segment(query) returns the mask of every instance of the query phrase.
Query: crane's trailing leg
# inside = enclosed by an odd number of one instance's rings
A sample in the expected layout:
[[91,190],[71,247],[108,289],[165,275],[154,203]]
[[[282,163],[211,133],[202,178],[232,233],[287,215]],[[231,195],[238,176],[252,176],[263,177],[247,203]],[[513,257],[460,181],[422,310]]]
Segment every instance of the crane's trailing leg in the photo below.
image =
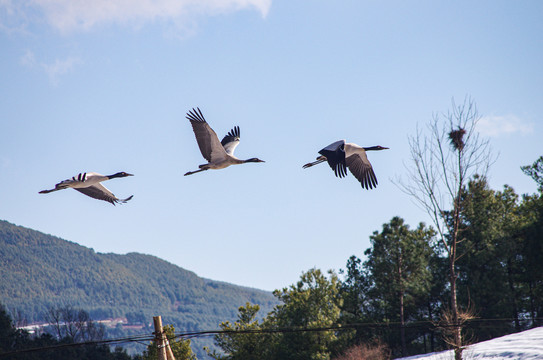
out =
[[209,169],[199,169],[201,170],[191,171],[190,171],[184,174],[184,176],[190,175],[201,172]]
[[319,156],[318,158],[317,156],[317,161],[305,164],[303,167],[305,169],[310,167],[316,165],[325,161],[327,161],[327,158],[324,156]]
[[47,190],[43,190],[38,193],[42,194],[48,193],[52,192],[65,189],[69,187],[65,183],[61,182],[55,185],[55,188]]
[[45,190],[39,191],[40,194],[43,194],[52,192],[57,191],[62,189],[58,188],[53,188],[55,189]]

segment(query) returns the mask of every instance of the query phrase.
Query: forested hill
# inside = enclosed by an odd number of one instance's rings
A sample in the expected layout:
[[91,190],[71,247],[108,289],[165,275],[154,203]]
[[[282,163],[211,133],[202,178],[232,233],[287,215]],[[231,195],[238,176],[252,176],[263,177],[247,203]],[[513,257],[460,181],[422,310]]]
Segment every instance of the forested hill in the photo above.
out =
[[126,317],[133,322],[152,322],[152,316],[162,315],[164,323],[174,324],[179,331],[216,329],[222,321],[236,319],[238,307],[248,302],[261,305],[264,315],[276,302],[271,293],[201,278],[191,272],[153,256],[135,253],[123,255],[98,253],[81,245],[0,220],[0,301],[10,312],[17,311],[29,322],[41,320],[48,309],[69,306],[86,310],[95,320],[116,317]]

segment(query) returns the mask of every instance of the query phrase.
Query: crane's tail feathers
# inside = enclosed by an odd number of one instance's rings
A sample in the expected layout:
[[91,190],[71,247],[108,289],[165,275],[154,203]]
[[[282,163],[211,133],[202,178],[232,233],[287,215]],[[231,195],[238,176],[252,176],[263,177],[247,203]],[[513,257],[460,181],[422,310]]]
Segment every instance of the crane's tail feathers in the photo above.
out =
[[133,198],[133,195],[129,196],[128,198],[124,199],[118,199],[118,201],[116,202],[123,204],[127,202]]
[[316,159],[318,160],[304,165],[303,164],[303,169],[305,169],[313,166],[323,162],[327,160],[326,157],[322,156],[321,156]]

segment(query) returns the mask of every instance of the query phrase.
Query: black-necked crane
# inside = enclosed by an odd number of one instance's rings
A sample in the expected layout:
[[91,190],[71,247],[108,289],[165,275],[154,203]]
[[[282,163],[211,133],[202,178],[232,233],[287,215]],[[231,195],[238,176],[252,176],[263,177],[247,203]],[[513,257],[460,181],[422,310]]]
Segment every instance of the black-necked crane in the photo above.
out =
[[199,165],[199,170],[187,172],[185,176],[211,169],[222,169],[232,165],[254,162],[265,162],[257,158],[252,158],[245,160],[238,159],[234,155],[234,151],[240,140],[240,129],[236,125],[220,142],[215,132],[208,124],[199,108],[193,110],[188,112],[186,117],[190,122],[193,128],[197,142],[203,157],[209,162],[207,164]]
[[308,168],[317,164],[327,161],[330,166],[333,170],[336,176],[341,178],[347,175],[347,167],[358,180],[361,184],[363,188],[370,189],[377,186],[378,182],[374,172],[372,166],[367,157],[366,152],[371,151],[389,149],[386,147],[378,146],[366,147],[362,147],[353,143],[346,143],[345,140],[340,140],[329,145],[319,151],[320,156],[313,162],[303,165],[304,169]]
[[109,190],[105,186],[100,183],[109,179],[126,177],[134,175],[124,172],[119,172],[112,175],[105,176],[94,172],[88,172],[86,173],[80,173],[76,176],[57,183],[53,189],[40,191],[39,193],[43,194],[65,189],[68,188],[72,188],[92,198],[106,201],[114,205],[117,203],[125,203],[132,199],[133,195],[125,199],[119,199]]

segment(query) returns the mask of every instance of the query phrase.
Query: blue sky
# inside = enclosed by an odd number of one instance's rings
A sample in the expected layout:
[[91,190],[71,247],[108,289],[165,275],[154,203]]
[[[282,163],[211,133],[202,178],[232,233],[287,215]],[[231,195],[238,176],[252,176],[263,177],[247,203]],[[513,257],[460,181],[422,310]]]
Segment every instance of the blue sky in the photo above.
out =
[[[518,169],[543,155],[541,141],[543,118],[543,3],[539,1],[405,1],[139,0],[53,1],[31,0],[0,0],[0,218],[78,243],[99,252],[139,252],[155,255],[208,278],[269,290],[285,287],[297,281],[301,273],[311,268],[341,269],[352,254],[362,257],[372,233],[398,214],[413,227],[429,218],[390,179],[406,175],[405,164],[409,164],[408,138],[432,119],[432,114],[449,111],[452,97],[459,102],[471,95],[482,117],[478,128],[499,158],[490,170],[490,183],[495,190],[508,183],[519,193],[535,193],[535,183]],[[237,166],[183,177],[184,173],[204,163],[185,113],[198,105],[220,138],[236,124],[241,127],[241,142],[235,153],[240,158],[259,157],[267,163]],[[376,190],[365,191],[351,175],[338,180],[325,164],[303,171],[302,164],[314,160],[319,149],[341,138],[364,146],[383,145],[391,149],[368,154],[380,183]],[[115,207],[68,190],[41,196],[38,191],[52,187],[56,182],[88,170],[108,175],[123,170],[136,175],[104,184],[119,197],[135,196],[129,203]]]

